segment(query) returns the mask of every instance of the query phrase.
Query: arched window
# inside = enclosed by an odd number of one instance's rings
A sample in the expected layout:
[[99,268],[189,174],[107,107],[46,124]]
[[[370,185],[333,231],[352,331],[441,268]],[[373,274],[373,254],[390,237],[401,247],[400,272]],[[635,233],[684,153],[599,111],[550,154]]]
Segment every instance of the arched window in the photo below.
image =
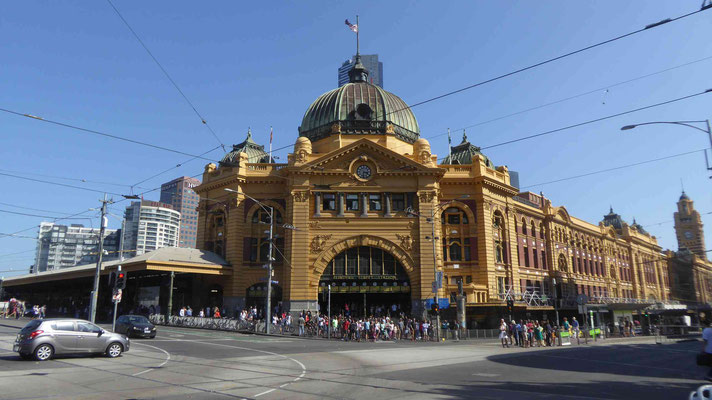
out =
[[527,235],[527,225],[526,221],[524,217],[522,217],[521,223],[522,229],[521,227],[523,236],[524,235]]
[[223,257],[225,256],[225,250],[224,246],[225,240],[225,212],[219,209],[215,209],[209,212],[208,226],[205,244],[205,249],[213,252]]
[[536,237],[536,226],[534,221],[532,219],[531,226],[531,236]]
[[495,261],[498,263],[506,263],[506,253],[504,249],[504,219],[502,215],[499,211],[496,211],[493,217],[493,228],[495,235],[494,245],[495,257]]
[[541,239],[543,239],[545,238],[545,234],[544,230],[543,223],[539,223],[539,234]]
[[467,215],[464,210],[456,207],[450,207],[443,211],[441,215],[442,231],[442,241],[444,261],[456,262],[457,261],[470,261],[472,257],[470,249],[469,224],[469,220]]
[[[260,208],[252,214],[251,223],[250,256],[250,261],[259,262],[265,262],[269,260],[269,230],[270,222],[269,213]],[[274,218],[273,237],[275,238],[274,243],[276,247],[273,251],[272,257],[274,261],[280,262],[283,259],[280,253],[284,253],[284,228],[282,228],[282,217],[280,211],[276,208],[273,209]]]

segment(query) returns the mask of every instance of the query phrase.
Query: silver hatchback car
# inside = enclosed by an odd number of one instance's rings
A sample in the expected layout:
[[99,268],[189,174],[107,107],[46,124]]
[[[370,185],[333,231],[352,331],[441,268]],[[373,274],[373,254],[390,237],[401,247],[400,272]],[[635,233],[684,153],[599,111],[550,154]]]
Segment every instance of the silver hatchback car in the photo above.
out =
[[18,334],[13,347],[13,351],[18,353],[24,359],[35,359],[39,361],[46,361],[56,354],[62,354],[103,353],[112,358],[119,357],[121,353],[129,350],[130,342],[128,338],[123,335],[110,332],[88,321],[79,319],[47,319],[43,320],[31,320]]

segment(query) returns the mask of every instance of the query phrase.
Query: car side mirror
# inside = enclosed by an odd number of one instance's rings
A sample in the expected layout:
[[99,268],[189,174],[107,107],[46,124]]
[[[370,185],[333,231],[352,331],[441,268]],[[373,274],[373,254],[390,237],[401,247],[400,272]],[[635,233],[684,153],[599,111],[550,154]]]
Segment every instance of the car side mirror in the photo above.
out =
[[103,335],[105,331],[103,329],[98,331],[98,335],[99,337]]

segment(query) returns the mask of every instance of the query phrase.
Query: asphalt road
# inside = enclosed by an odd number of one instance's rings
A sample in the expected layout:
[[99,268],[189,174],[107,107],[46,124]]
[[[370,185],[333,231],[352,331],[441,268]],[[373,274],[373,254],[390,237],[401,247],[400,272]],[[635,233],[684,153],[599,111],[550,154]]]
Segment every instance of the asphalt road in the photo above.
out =
[[706,371],[695,365],[694,357],[701,347],[699,341],[657,345],[649,338],[603,344],[560,348],[504,349],[492,342],[426,343],[397,342],[361,343],[243,335],[232,333],[161,327],[156,339],[132,339],[132,349],[116,360],[100,357],[64,357],[44,362],[24,361],[10,350],[18,329],[8,320],[0,320],[0,399],[221,399],[225,398],[294,399],[334,398],[375,399],[405,398],[409,399],[458,398],[496,399],[687,399],[690,392],[706,382],[701,379]]

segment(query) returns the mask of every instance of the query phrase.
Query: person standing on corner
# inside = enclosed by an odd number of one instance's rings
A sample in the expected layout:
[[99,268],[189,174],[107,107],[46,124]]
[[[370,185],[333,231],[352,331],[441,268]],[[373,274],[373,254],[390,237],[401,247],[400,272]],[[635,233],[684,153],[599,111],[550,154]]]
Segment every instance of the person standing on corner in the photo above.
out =
[[[706,326],[705,327],[702,333],[703,345],[703,354],[706,359],[706,364],[708,367],[712,367],[712,329],[710,325],[710,320],[706,320],[702,323]],[[706,380],[712,382],[712,368],[710,369],[705,377]]]

